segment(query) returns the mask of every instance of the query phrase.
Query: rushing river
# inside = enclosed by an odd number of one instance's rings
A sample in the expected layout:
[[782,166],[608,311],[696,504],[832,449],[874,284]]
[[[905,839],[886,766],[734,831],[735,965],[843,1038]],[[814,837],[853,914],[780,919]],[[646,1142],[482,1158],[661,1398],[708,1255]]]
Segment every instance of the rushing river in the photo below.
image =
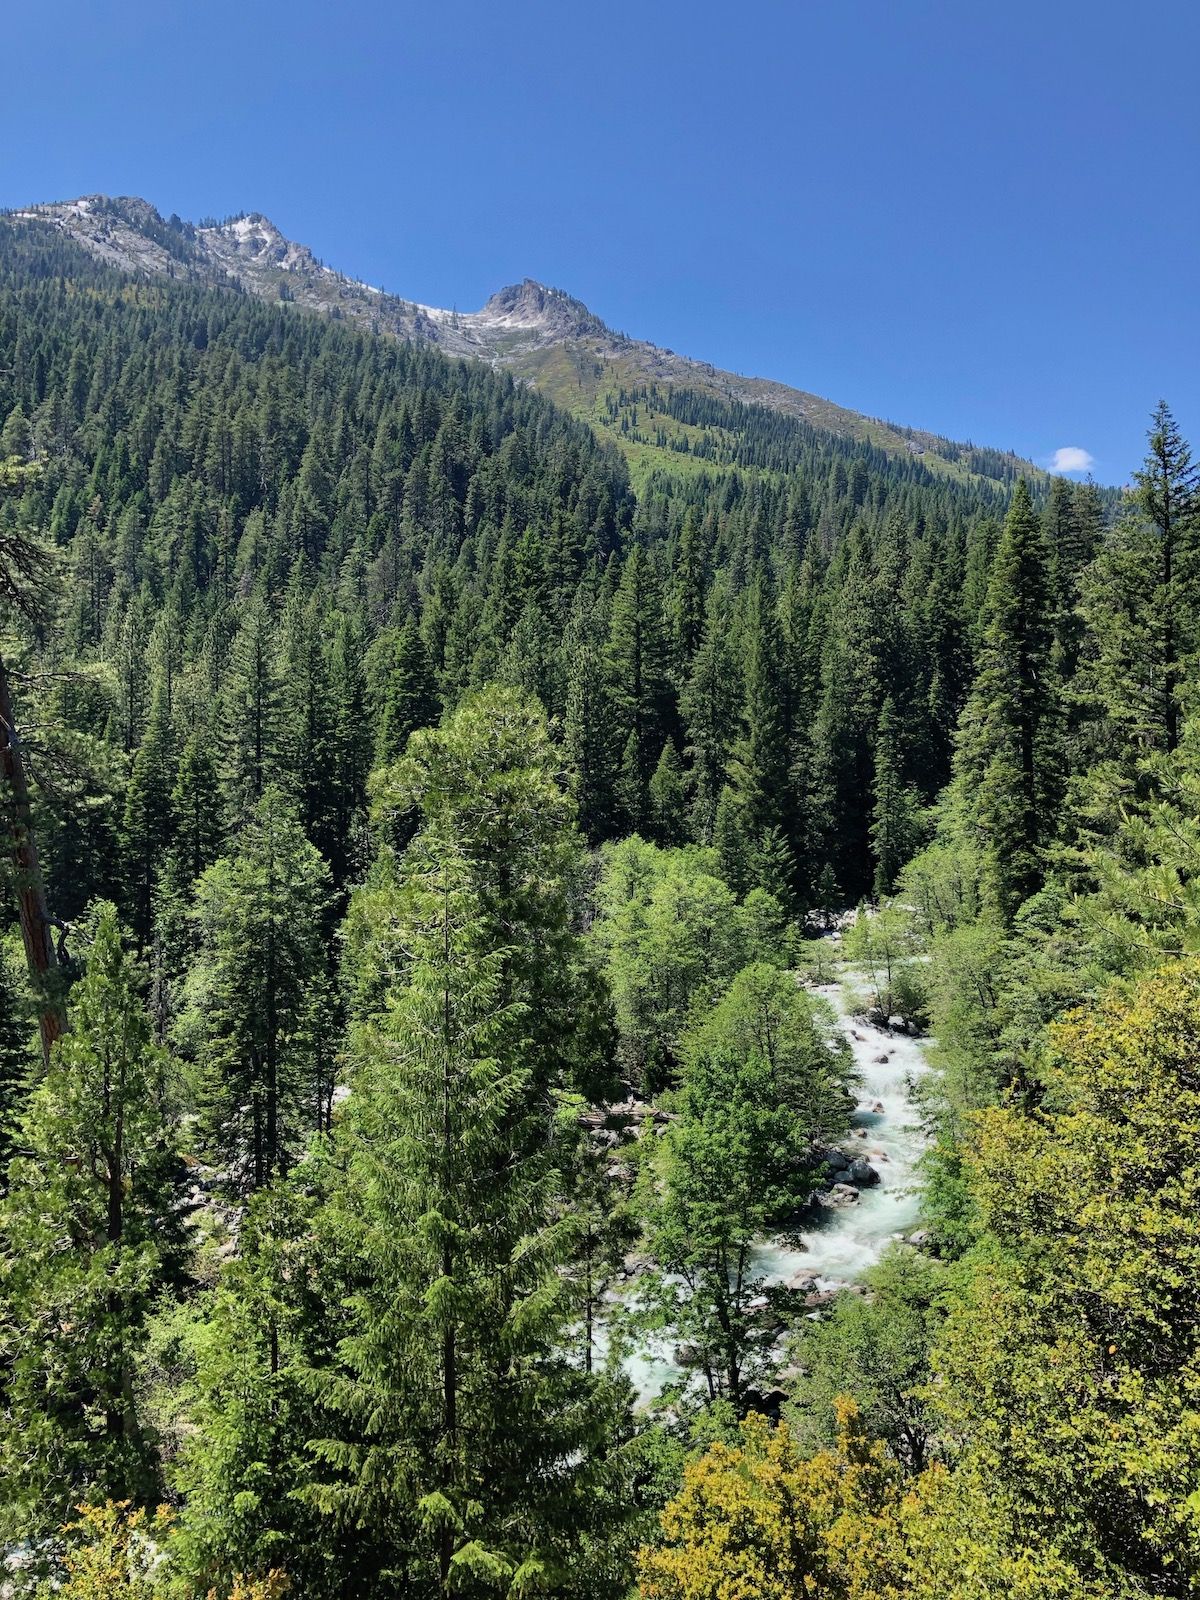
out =
[[[855,1014],[852,973],[814,990],[831,1005],[851,1046],[857,1078],[857,1105],[851,1133],[842,1146],[850,1157],[864,1156],[879,1175],[879,1184],[862,1190],[857,1203],[815,1210],[810,1227],[801,1234],[765,1240],[755,1249],[755,1267],[766,1285],[816,1278],[818,1290],[833,1290],[856,1282],[878,1259],[889,1242],[911,1233],[917,1227],[920,1209],[916,1165],[925,1145],[911,1094],[913,1082],[929,1069],[923,1042],[902,1033],[879,1028]],[[669,1340],[654,1340],[626,1357],[626,1367],[642,1400],[648,1399],[680,1375]]]

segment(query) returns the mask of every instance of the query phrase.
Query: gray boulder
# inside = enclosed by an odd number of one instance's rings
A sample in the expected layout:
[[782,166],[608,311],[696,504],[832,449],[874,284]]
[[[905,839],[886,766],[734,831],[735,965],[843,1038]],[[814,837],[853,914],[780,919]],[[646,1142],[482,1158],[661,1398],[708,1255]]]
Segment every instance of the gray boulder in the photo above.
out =
[[858,1158],[850,1164],[847,1174],[847,1181],[859,1188],[868,1188],[877,1185],[880,1181],[879,1174],[871,1164],[863,1158]]

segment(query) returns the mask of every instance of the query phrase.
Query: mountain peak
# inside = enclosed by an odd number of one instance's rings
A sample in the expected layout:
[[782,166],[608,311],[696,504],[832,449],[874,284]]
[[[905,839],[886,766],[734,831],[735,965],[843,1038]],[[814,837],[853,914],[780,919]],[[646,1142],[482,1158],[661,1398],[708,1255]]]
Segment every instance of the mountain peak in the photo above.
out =
[[[234,217],[212,227],[202,227],[197,230],[218,258],[231,254],[241,263],[287,271],[295,271],[316,266],[315,259],[308,247],[292,242],[263,213],[253,212]],[[226,265],[232,270],[234,263],[226,260]]]
[[[535,385],[603,430],[616,431],[607,404],[621,390],[654,392],[656,405],[668,389],[682,387],[709,395],[719,404],[761,405],[833,433],[855,438],[903,459],[915,459],[935,475],[1010,481],[1017,470],[1041,477],[1039,469],[1008,454],[957,444],[932,434],[870,418],[783,383],[736,374],[613,331],[578,298],[529,277],[497,290],[480,310],[462,313],[404,299],[326,267],[308,248],[289,239],[260,211],[193,224],[173,215],[166,219],[143,198],[92,195],[13,212],[15,223],[56,227],[104,262],[124,271],[237,285],[245,292],[439,349],[443,354],[483,360]],[[654,432],[690,449],[693,441],[665,413]],[[618,444],[627,445],[626,430],[616,433]]]
[[478,315],[491,324],[567,337],[578,337],[609,332],[605,324],[580,301],[561,289],[545,285],[531,278],[524,278],[521,283],[506,286],[492,295]]

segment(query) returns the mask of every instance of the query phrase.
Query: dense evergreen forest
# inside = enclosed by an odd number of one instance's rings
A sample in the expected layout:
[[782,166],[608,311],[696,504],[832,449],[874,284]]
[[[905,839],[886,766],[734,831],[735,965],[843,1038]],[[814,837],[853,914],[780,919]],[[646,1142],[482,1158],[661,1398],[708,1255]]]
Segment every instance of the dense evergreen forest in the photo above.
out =
[[[1030,1600],[1193,1595],[1200,1586],[1200,1347],[1196,1321],[1200,994],[1200,733],[1193,689],[1200,636],[1200,484],[1169,410],[1154,412],[1146,462],[1123,497],[1071,482],[971,486],[775,414],[680,391],[615,396],[711,433],[681,473],[655,472],[635,495],[622,454],[509,377],[231,290],[116,274],[40,223],[0,222],[0,795],[8,840],[0,878],[0,1534],[12,1593],[144,1600],[534,1596],[662,1600]],[[920,1107],[928,1136],[922,1232],[817,1310],[755,1277],[754,1242],[808,1214],[849,1131],[856,1090],[845,1039],[813,986],[840,948],[869,979],[874,1014],[936,1041]],[[648,1405],[622,1359],[650,1331],[676,1346],[678,1378]]]

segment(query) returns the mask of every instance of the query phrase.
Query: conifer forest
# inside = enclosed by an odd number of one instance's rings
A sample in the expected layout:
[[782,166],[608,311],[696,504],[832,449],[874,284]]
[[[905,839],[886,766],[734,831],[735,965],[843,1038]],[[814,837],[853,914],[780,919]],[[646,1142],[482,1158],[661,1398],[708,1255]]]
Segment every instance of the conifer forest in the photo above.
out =
[[176,221],[154,224],[175,273],[128,271],[37,216],[2,216],[0,236],[0,1593],[105,1600],[1126,1600],[1200,1593],[1200,475],[1169,407],[1147,396],[1147,452],[1122,491],[1055,476],[992,451],[936,458],[695,386],[613,388],[603,428],[511,373],[390,331],[204,278]]

